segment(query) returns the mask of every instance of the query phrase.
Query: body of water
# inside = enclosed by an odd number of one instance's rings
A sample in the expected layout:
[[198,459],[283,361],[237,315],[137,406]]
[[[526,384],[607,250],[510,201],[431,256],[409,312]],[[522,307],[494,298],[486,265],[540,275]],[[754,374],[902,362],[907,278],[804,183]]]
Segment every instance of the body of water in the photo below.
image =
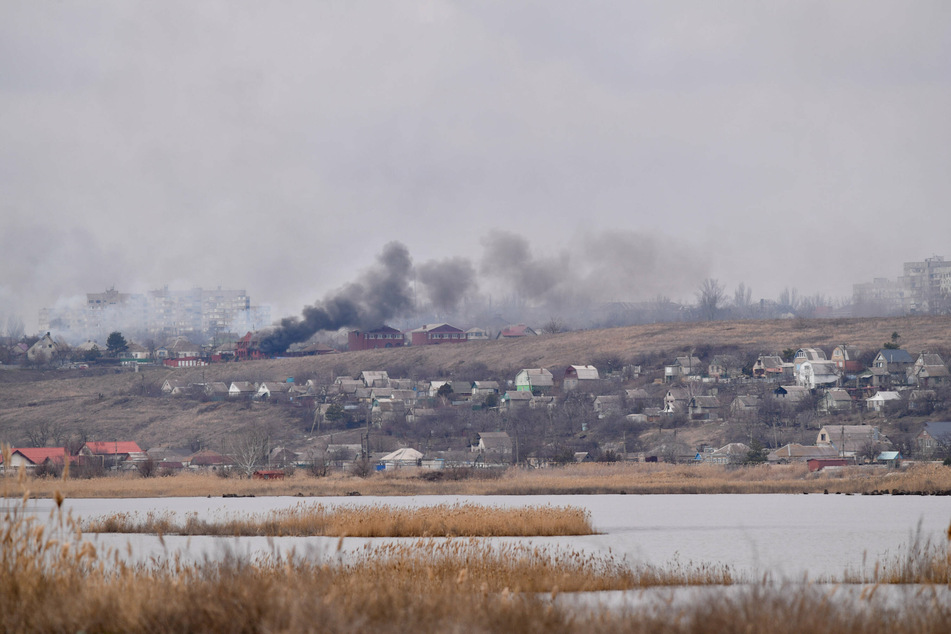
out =
[[[589,510],[598,535],[551,538],[522,538],[517,541],[624,557],[632,563],[664,565],[673,563],[724,564],[755,578],[767,573],[776,578],[800,579],[840,578],[845,571],[871,570],[876,562],[898,555],[916,536],[943,545],[951,517],[951,501],[948,497],[801,495],[598,495],[556,496],[452,496],[317,498],[271,497],[239,498],[73,499],[63,505],[75,517],[87,519],[118,512],[196,514],[204,518],[245,516],[301,504],[418,506],[464,502],[501,507],[536,505],[573,506]],[[102,546],[115,546],[136,561],[179,554],[187,559],[215,558],[226,552],[247,556],[294,553],[317,556],[350,551],[375,540],[346,538],[341,545],[339,538],[222,538],[137,535],[89,535]],[[50,499],[30,501],[29,511],[47,515],[54,505]]]

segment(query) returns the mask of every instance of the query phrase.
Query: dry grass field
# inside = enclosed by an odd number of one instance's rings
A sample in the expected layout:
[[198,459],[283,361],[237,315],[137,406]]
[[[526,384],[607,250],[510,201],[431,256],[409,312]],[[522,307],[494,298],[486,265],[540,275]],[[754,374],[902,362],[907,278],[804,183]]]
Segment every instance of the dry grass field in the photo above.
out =
[[[355,352],[316,357],[256,361],[243,370],[246,380],[272,379],[276,376],[308,376],[312,374],[357,375],[361,370],[391,367],[449,370],[470,366],[482,366],[507,375],[525,367],[554,367],[588,363],[603,357],[616,356],[629,361],[640,355],[674,352],[702,346],[732,346],[758,353],[778,352],[784,349],[810,346],[833,347],[840,343],[849,343],[865,349],[879,348],[895,332],[899,332],[903,344],[913,351],[951,347],[951,318],[929,316],[888,318],[759,320],[712,322],[674,322],[544,335],[514,340],[492,341],[452,346],[429,346]],[[237,369],[225,366],[211,366],[203,371],[208,380],[222,380],[233,376]],[[203,370],[177,370],[176,376],[198,381]]]
[[234,431],[252,424],[269,428],[277,442],[293,445],[303,440],[309,417],[303,410],[262,404],[212,403],[151,396],[166,379],[193,381],[272,380],[292,376],[302,381],[314,377],[355,376],[364,369],[388,369],[396,375],[423,378],[470,372],[511,378],[519,368],[540,366],[554,368],[612,357],[628,362],[650,355],[671,356],[673,352],[705,346],[725,346],[756,353],[808,346],[831,347],[844,341],[867,349],[878,348],[897,330],[910,351],[951,348],[951,320],[947,317],[903,317],[897,318],[666,323],[546,335],[518,340],[356,352],[316,357],[267,360],[185,369],[151,368],[135,374],[126,370],[0,371],[0,440],[16,445],[25,444],[27,431],[43,424],[54,424],[72,435],[81,433],[91,438],[125,438],[137,440],[143,448],[201,442],[206,446],[217,446]]
[[238,495],[271,496],[422,495],[544,495],[573,494],[828,493],[856,494],[891,491],[930,494],[951,492],[951,468],[937,463],[913,464],[898,472],[876,467],[853,467],[809,473],[805,465],[765,465],[742,467],[714,465],[672,465],[660,463],[593,463],[538,470],[511,468],[503,473],[487,474],[500,477],[474,477],[434,481],[419,476],[428,472],[406,469],[389,473],[375,473],[366,478],[340,474],[316,478],[300,471],[283,480],[252,480],[237,478],[222,478],[211,474],[187,473],[166,477],[144,478],[132,473],[89,479],[25,478],[22,485],[8,488],[10,495],[52,498],[58,491],[71,498],[176,497]]

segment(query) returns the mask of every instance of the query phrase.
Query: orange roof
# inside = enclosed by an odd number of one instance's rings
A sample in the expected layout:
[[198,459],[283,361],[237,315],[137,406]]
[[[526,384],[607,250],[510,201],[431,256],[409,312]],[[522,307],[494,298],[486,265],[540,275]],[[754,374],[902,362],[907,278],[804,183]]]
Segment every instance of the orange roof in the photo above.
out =
[[136,443],[132,441],[92,441],[86,443],[85,447],[95,455],[114,455],[121,454],[142,453],[142,451]]
[[[66,453],[66,449],[62,447],[44,447],[42,448],[16,448],[12,449],[11,455],[17,453],[21,454],[25,458],[35,465],[41,464],[48,458],[57,459],[62,462]],[[2,461],[2,456],[0,456],[0,461]]]

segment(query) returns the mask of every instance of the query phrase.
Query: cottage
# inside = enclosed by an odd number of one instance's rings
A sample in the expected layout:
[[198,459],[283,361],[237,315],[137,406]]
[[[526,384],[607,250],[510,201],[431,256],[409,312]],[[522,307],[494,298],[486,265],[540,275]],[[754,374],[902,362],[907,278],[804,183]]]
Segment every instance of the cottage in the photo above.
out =
[[811,390],[820,387],[828,387],[837,385],[839,380],[838,370],[834,362],[830,361],[807,361],[800,362],[797,377],[797,384]]
[[288,393],[293,384],[287,382],[265,381],[260,384],[255,394],[255,399],[268,400],[286,399],[290,396]]
[[867,425],[826,425],[820,429],[816,442],[817,446],[833,446],[842,457],[853,457],[860,453],[868,446],[889,444],[888,439],[875,427]]
[[191,469],[196,470],[216,470],[231,464],[231,460],[223,455],[210,450],[200,450],[194,454],[186,461]]
[[598,414],[598,418],[602,419],[609,416],[622,414],[623,408],[623,401],[620,395],[600,395],[594,399],[593,405],[594,411]]
[[895,391],[881,390],[871,397],[866,399],[867,410],[879,413],[887,412],[889,408],[901,403],[901,395]]
[[518,372],[515,379],[516,390],[521,391],[547,393],[553,389],[553,375],[549,370],[542,368],[534,368],[532,369],[523,369]]
[[513,445],[512,440],[507,432],[502,431],[500,432],[480,432],[478,435],[478,443],[472,446],[471,451],[480,453],[486,461],[490,460],[497,461],[509,462],[513,453]]
[[66,449],[62,447],[42,447],[38,448],[11,448],[10,459],[9,463],[4,463],[2,454],[0,457],[0,463],[5,468],[17,469],[24,468],[29,472],[34,470],[41,465],[48,461],[52,463],[60,465],[64,464],[68,457]]
[[916,436],[915,441],[916,448],[920,456],[927,458],[931,458],[947,456],[951,456],[951,422],[945,421],[939,422],[926,422],[922,431]]
[[537,332],[525,324],[519,324],[515,325],[510,325],[502,328],[496,338],[499,339],[511,339],[529,336],[537,336]]
[[734,416],[745,417],[755,416],[760,411],[762,400],[759,396],[753,395],[742,395],[735,397],[730,406],[730,411]]
[[670,382],[692,377],[699,377],[703,370],[702,364],[699,358],[692,355],[676,358],[672,364],[665,365],[665,382]]
[[879,378],[872,381],[874,385],[894,386],[907,384],[908,380],[907,375],[914,362],[907,351],[899,349],[881,349],[872,362],[872,375]]
[[229,386],[223,382],[208,382],[203,385],[204,395],[214,400],[218,400],[223,399],[229,396]]
[[498,395],[500,390],[499,385],[497,381],[473,381],[472,386],[472,397],[484,397],[490,395]]
[[941,387],[947,385],[951,374],[940,355],[931,353],[921,353],[910,370],[908,383],[913,384],[921,388],[930,388]]
[[797,406],[809,397],[811,393],[808,387],[787,385],[777,387],[773,392],[775,398],[782,402],[792,406]]
[[389,387],[389,377],[387,371],[361,371],[360,379],[365,387],[371,388],[378,387]]
[[164,346],[168,353],[169,358],[174,359],[192,359],[200,357],[201,353],[201,346],[194,344],[184,337],[178,337],[171,344]]
[[777,380],[783,376],[783,362],[781,357],[774,355],[760,355],[754,363],[752,367],[752,374],[754,378],[767,379],[773,379]]
[[490,339],[490,335],[487,329],[476,327],[466,330],[466,341],[470,342],[475,341],[487,341]]
[[567,392],[584,386],[597,384],[600,378],[597,368],[592,365],[570,365],[565,371],[563,382],[563,390]]
[[512,409],[517,407],[526,406],[531,402],[533,396],[531,392],[520,390],[509,390],[503,394],[500,400],[500,407],[503,409]]
[[132,466],[136,463],[148,461],[148,455],[134,441],[114,441],[90,441],[85,443],[78,453],[82,456],[99,458],[104,466],[115,469]]
[[711,464],[739,464],[745,461],[750,451],[750,447],[743,443],[730,443],[718,449],[708,448],[707,450],[697,453],[695,459],[700,462]]
[[664,403],[663,412],[669,415],[686,412],[692,395],[687,389],[674,387],[668,390],[664,398]]
[[698,395],[691,398],[688,403],[688,414],[691,420],[717,421],[720,417],[720,403],[716,396],[708,396]]
[[771,452],[767,456],[767,461],[772,464],[777,463],[781,464],[795,462],[806,462],[812,459],[826,459],[839,457],[838,451],[833,445],[816,445],[808,446],[795,443],[791,443]]
[[406,467],[416,467],[421,465],[423,453],[411,448],[402,448],[385,455],[379,460],[379,464],[384,466],[385,469],[390,469]]
[[847,390],[843,388],[831,388],[824,393],[819,401],[819,410],[824,413],[839,413],[851,411],[853,404],[853,399]]
[[800,368],[803,363],[807,361],[826,361],[827,359],[825,352],[820,349],[814,348],[801,348],[796,353],[793,360],[794,372],[798,377],[800,372]]
[[53,340],[49,332],[48,332],[28,349],[26,353],[27,358],[30,362],[38,364],[47,364],[51,363],[56,353],[60,348],[59,344]]
[[162,384],[161,390],[164,394],[177,396],[185,394],[189,385],[187,382],[175,380],[167,379]]
[[228,393],[229,397],[252,397],[257,391],[257,385],[247,381],[233,381],[229,387]]
[[835,347],[832,352],[830,359],[836,366],[840,374],[854,374],[862,371],[865,368],[859,359],[862,353],[860,349],[854,346],[847,344],[842,344]]

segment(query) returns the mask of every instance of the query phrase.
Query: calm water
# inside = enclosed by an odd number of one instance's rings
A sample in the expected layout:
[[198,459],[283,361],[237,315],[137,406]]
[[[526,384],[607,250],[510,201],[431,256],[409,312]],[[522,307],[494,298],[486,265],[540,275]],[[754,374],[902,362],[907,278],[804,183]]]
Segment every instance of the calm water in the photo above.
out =
[[[535,496],[459,496],[315,498],[270,497],[266,498],[187,498],[100,500],[67,500],[66,507],[74,516],[86,518],[118,512],[154,512],[195,513],[207,518],[254,514],[301,504],[422,506],[443,503],[467,502],[502,507],[533,505],[577,506],[588,510],[599,535],[563,538],[530,538],[530,543],[624,556],[630,561],[662,565],[677,561],[687,563],[727,564],[742,572],[757,576],[767,572],[777,577],[801,578],[840,577],[845,570],[871,569],[875,561],[898,554],[919,530],[922,536],[942,544],[951,519],[951,497],[808,495],[794,495],[643,495]],[[178,553],[187,558],[219,557],[227,550],[248,556],[292,552],[316,556],[336,552],[340,541],[336,538],[222,538],[165,536],[163,544],[157,537],[146,535],[100,535],[93,538],[105,546],[120,546],[132,559],[143,560]],[[50,499],[31,502],[30,509],[42,515],[54,506]],[[343,540],[344,553],[373,540],[350,538]]]

